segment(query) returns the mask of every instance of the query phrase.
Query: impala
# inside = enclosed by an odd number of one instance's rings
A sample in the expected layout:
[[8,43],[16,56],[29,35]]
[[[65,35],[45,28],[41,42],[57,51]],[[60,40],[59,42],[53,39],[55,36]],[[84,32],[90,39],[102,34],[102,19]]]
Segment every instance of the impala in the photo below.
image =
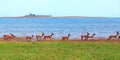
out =
[[31,40],[32,40],[34,36],[33,35],[31,36],[26,36],[26,40],[30,41]]
[[62,40],[69,40],[70,34],[69,34],[66,36],[62,37]]
[[81,35],[81,39],[87,39],[87,38],[89,34],[87,31],[87,34],[85,34]]
[[116,30],[116,34],[110,35],[108,39],[109,40],[113,38],[117,38],[119,34],[118,30],[117,32]]
[[51,35],[48,36],[44,36],[44,39],[51,39],[54,34],[52,32]]
[[86,39],[92,38],[93,39],[95,38],[93,37],[97,34],[93,33],[92,35],[88,35]]
[[5,34],[4,36],[4,40],[11,39],[12,39],[16,38],[16,36],[12,34]]
[[41,35],[39,34],[36,35],[37,40],[40,41],[38,40],[44,36],[44,31]]

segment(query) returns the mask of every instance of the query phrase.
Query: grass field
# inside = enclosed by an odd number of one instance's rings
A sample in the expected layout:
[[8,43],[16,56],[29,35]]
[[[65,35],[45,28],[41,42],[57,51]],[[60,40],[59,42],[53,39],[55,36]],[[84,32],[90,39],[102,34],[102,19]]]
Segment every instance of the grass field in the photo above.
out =
[[0,42],[0,60],[120,60],[120,43],[118,42]]

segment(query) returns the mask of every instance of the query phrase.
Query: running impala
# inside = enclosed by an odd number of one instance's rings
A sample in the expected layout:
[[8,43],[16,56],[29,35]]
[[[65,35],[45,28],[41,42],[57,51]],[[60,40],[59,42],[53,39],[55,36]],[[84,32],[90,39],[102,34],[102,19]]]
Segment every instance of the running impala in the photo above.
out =
[[70,34],[69,34],[66,36],[62,37],[62,40],[69,40]]
[[12,39],[16,38],[16,36],[12,34],[5,34],[4,36],[4,40],[11,39]]
[[117,32],[116,30],[116,34],[110,35],[108,39],[109,40],[113,38],[116,38],[116,40],[119,34],[118,30]]
[[36,35],[37,40],[39,41],[39,39],[41,39],[44,35],[44,31],[41,35],[39,34]]
[[26,40],[30,41],[31,40],[32,40],[34,36],[33,35],[31,36],[26,36]]
[[44,35],[44,39],[51,39],[54,34],[52,32],[51,35],[45,36]]
[[88,35],[86,39],[92,38],[93,39],[95,38],[93,37],[97,34],[93,33],[92,35]]
[[82,40],[88,39],[87,38],[89,34],[87,31],[87,34],[82,34],[81,37]]

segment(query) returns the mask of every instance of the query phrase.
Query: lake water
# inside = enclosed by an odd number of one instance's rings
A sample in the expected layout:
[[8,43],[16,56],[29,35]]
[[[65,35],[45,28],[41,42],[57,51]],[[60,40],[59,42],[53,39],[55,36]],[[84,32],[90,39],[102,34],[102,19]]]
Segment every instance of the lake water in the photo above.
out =
[[52,33],[53,31],[54,35],[55,33],[54,38],[61,38],[61,36],[65,36],[69,33],[71,34],[71,38],[80,38],[80,35],[87,32],[91,33],[89,34],[96,33],[96,37],[107,37],[111,34],[115,34],[115,31],[119,31],[120,33],[120,18],[0,18],[0,37],[4,36],[2,35],[8,33],[12,33],[17,36],[21,36],[32,35],[41,34],[41,32],[45,32],[46,35],[48,35]]

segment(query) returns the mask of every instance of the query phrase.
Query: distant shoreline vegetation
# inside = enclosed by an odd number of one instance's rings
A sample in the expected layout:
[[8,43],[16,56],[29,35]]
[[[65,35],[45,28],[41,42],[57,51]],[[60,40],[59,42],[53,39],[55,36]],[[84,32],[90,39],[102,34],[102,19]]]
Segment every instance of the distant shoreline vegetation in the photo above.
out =
[[50,15],[39,15],[30,13],[30,14],[23,16],[10,16],[0,17],[1,18],[120,18],[120,17],[100,17],[88,16],[53,16],[49,14]]
[[30,13],[29,15],[25,15],[24,17],[53,17],[50,15],[38,15]]

